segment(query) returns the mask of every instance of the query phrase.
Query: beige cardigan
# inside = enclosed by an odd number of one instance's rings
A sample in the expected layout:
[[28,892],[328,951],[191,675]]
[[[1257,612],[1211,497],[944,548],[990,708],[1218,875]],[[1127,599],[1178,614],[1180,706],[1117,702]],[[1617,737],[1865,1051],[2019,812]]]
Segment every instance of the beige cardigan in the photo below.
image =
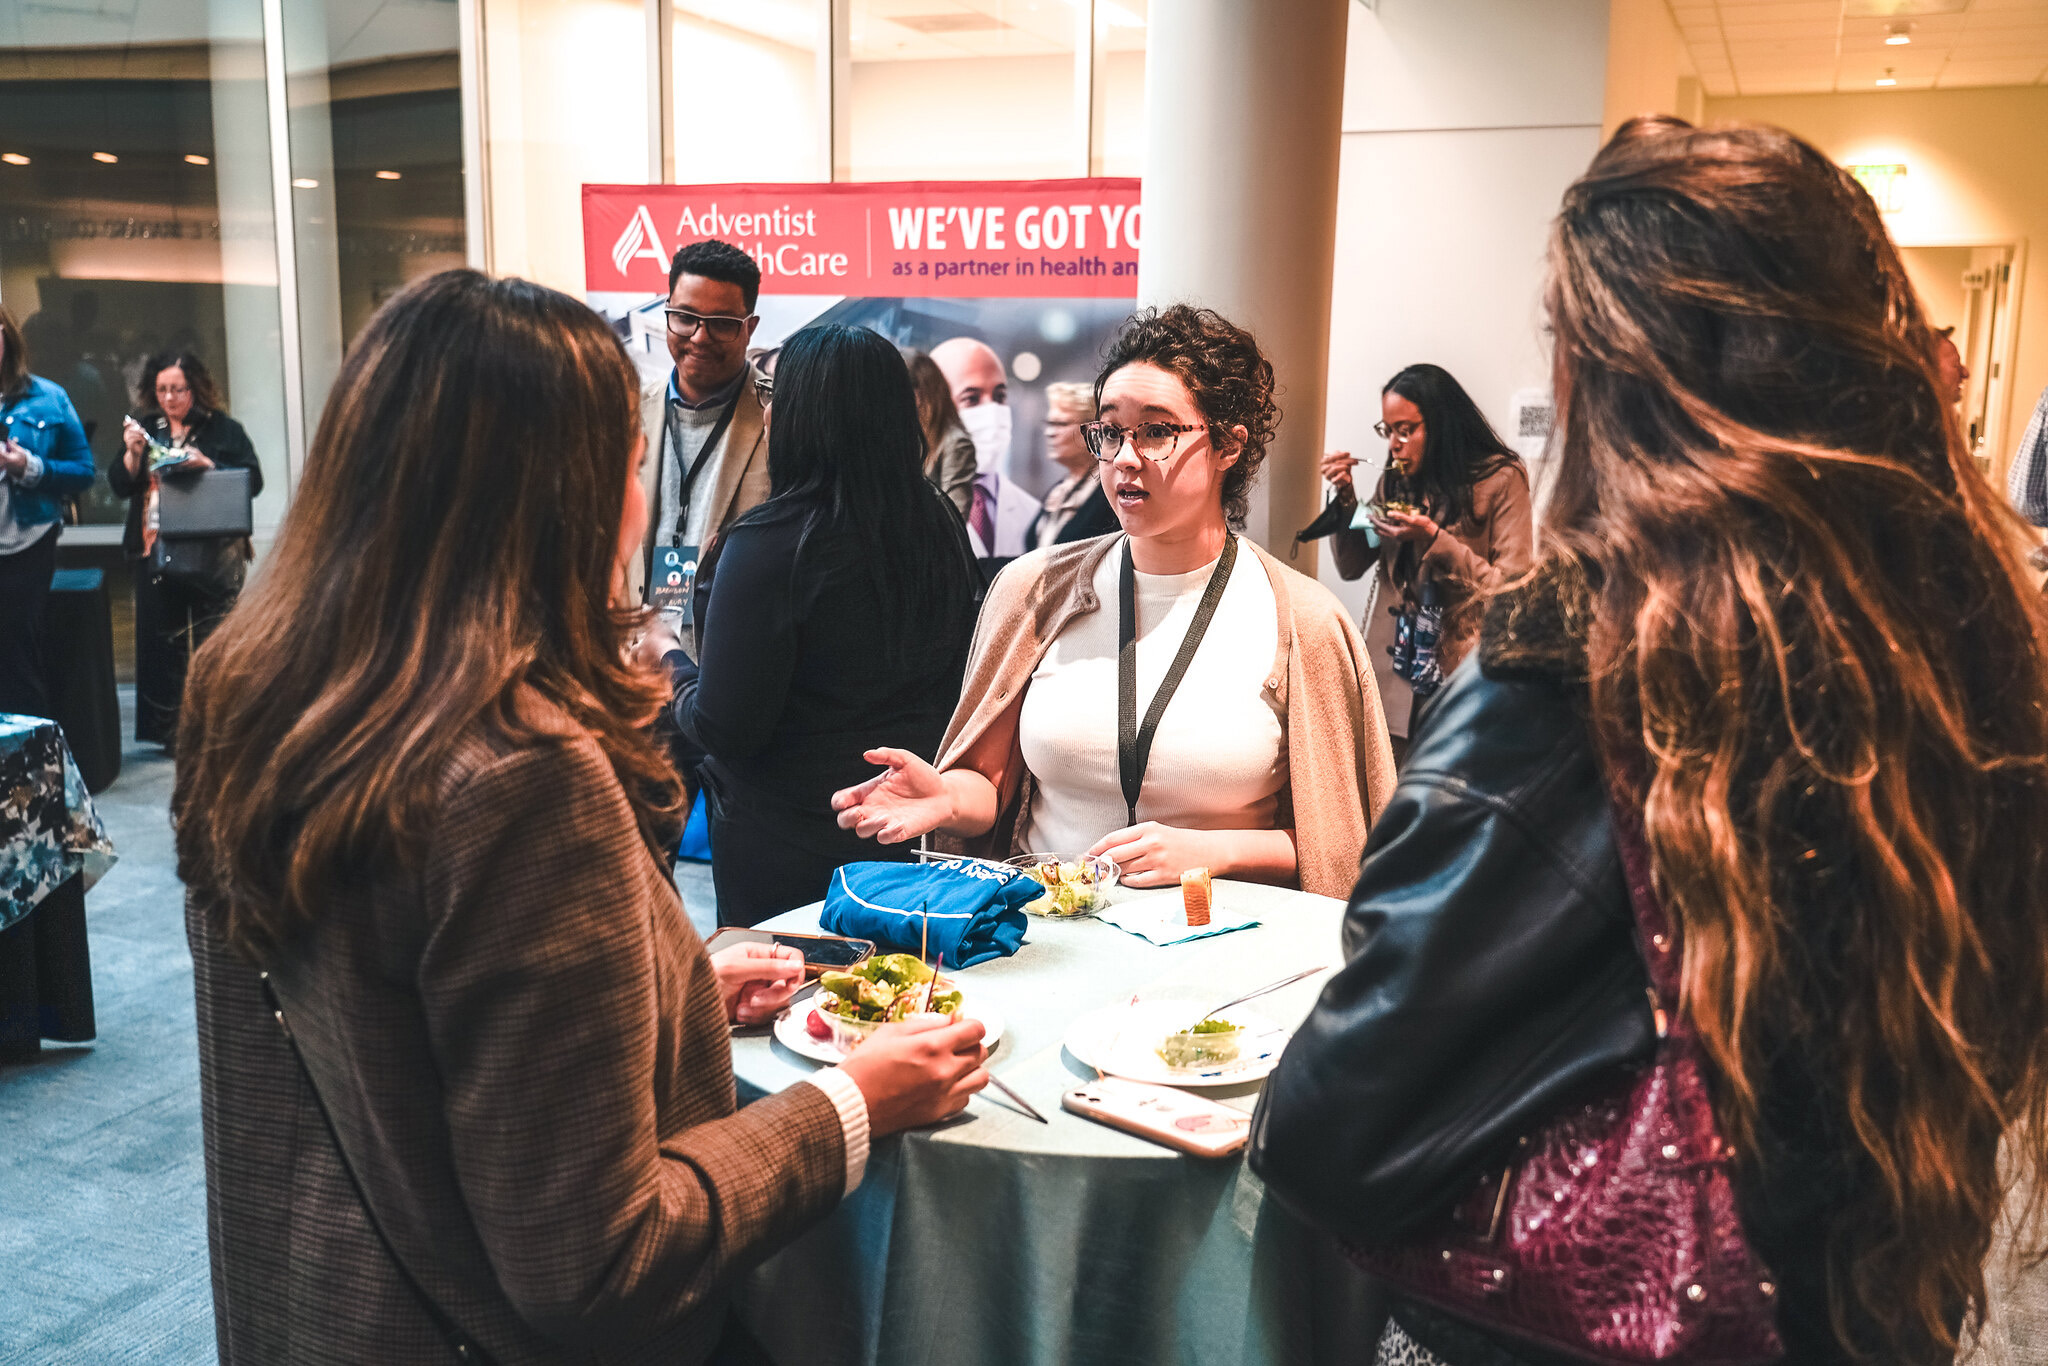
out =
[[[1284,711],[1290,773],[1278,820],[1295,831],[1301,890],[1347,898],[1356,880],[1368,829],[1394,790],[1394,766],[1376,686],[1363,642],[1342,606],[1326,588],[1282,564],[1253,542],[1244,540],[1266,570],[1276,598],[1280,643],[1264,689]],[[1091,582],[1104,557],[1122,545],[1121,536],[1108,536],[1033,551],[1005,568],[992,585],[978,622],[962,696],[940,748],[939,770],[952,769],[1022,693],[1051,643],[1078,616],[1102,608]],[[956,851],[998,858],[1021,852],[1035,784],[1014,748],[995,824],[985,836],[942,842]]]
[[[1534,535],[1530,484],[1526,469],[1518,462],[1500,466],[1472,487],[1472,515],[1444,528],[1413,571],[1439,580],[1453,589],[1453,603],[1498,587],[1528,571],[1534,563]],[[1338,532],[1330,542],[1336,568],[1343,579],[1357,580],[1377,564],[1382,582],[1378,603],[1364,629],[1368,652],[1381,685],[1390,733],[1405,737],[1409,734],[1413,696],[1410,684],[1394,675],[1389,661],[1397,630],[1389,608],[1400,605],[1415,585],[1394,580],[1395,557],[1375,548],[1363,532],[1349,529]],[[1446,677],[1473,643],[1463,631],[1440,646]],[[1355,504],[1355,493],[1348,488],[1339,490],[1339,501]],[[1375,496],[1385,493],[1384,475]]]

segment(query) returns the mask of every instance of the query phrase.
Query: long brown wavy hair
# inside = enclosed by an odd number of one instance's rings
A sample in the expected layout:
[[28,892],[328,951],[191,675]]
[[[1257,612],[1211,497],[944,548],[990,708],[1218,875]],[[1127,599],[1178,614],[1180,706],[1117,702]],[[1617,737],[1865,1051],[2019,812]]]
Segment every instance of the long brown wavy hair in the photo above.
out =
[[1562,454],[1546,527],[1551,567],[1587,585],[1593,717],[1610,764],[1642,778],[1652,862],[1684,938],[1684,1005],[1719,1071],[1718,1118],[1744,1155],[1770,1120],[1758,1103],[1771,1069],[1795,1054],[1835,1097],[1848,1167],[1867,1174],[1826,1239],[1834,1332],[1856,1356],[1894,1361],[1948,1360],[1960,1314],[1985,1303],[1982,1265],[2005,1194],[1995,1161],[2001,1135],[2042,1145],[2048,1125],[2048,647],[2006,508],[1976,471],[1935,373],[1935,341],[1869,196],[1816,150],[1778,129],[1740,126],[1699,130],[1671,121],[1620,133],[1567,194],[1551,240],[1548,309],[1555,336]]
[[582,303],[535,284],[455,269],[414,283],[382,307],[348,354],[320,422],[294,502],[264,571],[194,660],[181,723],[173,812],[182,878],[210,904],[232,946],[261,963],[319,914],[331,888],[417,867],[451,752],[478,728],[521,743],[592,735],[606,752],[652,848],[673,842],[680,783],[648,732],[667,689],[625,662],[621,648],[636,615],[615,605],[615,577],[627,479],[639,432],[635,372],[608,327]]

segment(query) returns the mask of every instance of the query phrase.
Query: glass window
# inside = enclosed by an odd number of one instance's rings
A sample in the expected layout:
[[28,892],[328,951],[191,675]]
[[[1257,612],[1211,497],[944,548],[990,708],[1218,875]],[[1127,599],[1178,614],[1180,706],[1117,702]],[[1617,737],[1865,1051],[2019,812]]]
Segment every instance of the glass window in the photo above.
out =
[[580,194],[582,184],[641,183],[649,179],[647,17],[643,0],[482,0],[487,149],[489,171],[491,264],[500,273],[521,275],[581,297],[585,289]]
[[1086,0],[890,0],[852,0],[850,10],[851,95],[849,100],[851,169],[854,180],[1005,179],[1071,176],[1086,172],[1085,131],[1079,125],[1075,90],[1077,36],[1086,36]]
[[674,11],[674,170],[676,183],[819,181],[831,179],[826,140],[825,80],[819,62],[828,20],[829,0],[676,0]]
[[[157,0],[142,6],[0,5],[0,300],[24,327],[34,371],[66,388],[86,425],[102,472],[120,451],[122,416],[154,405],[134,390],[146,357],[169,348],[192,351],[211,369],[228,408],[247,430],[269,477],[256,509],[259,543],[282,516],[288,485],[276,247],[270,186],[260,0]],[[102,479],[80,500],[82,528],[65,534],[71,547],[115,543],[127,509]]]
[[307,429],[314,430],[346,345],[380,304],[413,279],[466,262],[458,6],[442,0],[284,0],[284,37],[300,339]]

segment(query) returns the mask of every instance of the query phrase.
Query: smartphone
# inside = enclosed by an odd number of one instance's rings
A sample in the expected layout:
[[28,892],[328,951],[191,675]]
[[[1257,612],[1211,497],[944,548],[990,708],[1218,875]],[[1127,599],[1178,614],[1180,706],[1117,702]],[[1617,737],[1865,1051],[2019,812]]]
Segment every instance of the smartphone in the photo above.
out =
[[1106,1076],[1067,1091],[1062,1098],[1063,1108],[1080,1116],[1198,1157],[1226,1157],[1238,1152],[1246,1146],[1252,1121],[1249,1114],[1176,1088]]
[[815,977],[827,970],[845,970],[874,955],[876,945],[869,940],[821,934],[817,935],[756,930],[743,927],[725,927],[716,931],[707,942],[706,950],[713,953],[740,943],[763,943],[795,948],[805,956],[806,977]]

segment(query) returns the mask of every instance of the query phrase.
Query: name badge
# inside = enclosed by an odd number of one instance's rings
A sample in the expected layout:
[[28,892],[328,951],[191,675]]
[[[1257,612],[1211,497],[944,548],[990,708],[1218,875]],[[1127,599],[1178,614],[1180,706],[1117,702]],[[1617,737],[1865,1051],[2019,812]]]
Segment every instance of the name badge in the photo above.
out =
[[694,582],[699,564],[699,547],[667,544],[655,547],[648,591],[648,604],[661,612],[678,614],[681,625],[693,625]]

